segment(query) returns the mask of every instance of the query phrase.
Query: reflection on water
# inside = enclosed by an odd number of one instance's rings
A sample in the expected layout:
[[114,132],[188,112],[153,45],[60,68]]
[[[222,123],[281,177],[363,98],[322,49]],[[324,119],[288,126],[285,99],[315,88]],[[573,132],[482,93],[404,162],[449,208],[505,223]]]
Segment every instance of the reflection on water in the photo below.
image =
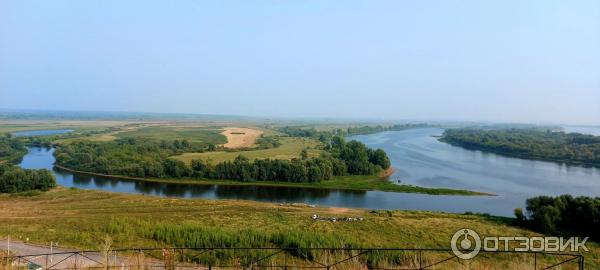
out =
[[548,162],[523,160],[463,149],[439,142],[434,136],[442,134],[443,130],[432,128],[389,132],[354,137],[370,146],[386,150],[396,171],[393,179],[399,177],[405,183],[423,186],[457,188],[492,192],[500,196],[442,196],[372,191],[355,191],[285,187],[181,184],[149,182],[94,176],[63,171],[53,168],[54,158],[52,149],[32,147],[20,165],[25,168],[46,168],[54,171],[59,185],[70,187],[168,197],[215,199],[238,199],[268,202],[301,202],[321,205],[376,209],[400,209],[440,211],[462,213],[466,211],[490,213],[496,215],[511,216],[515,207],[523,207],[526,198],[539,195],[556,195],[566,193],[581,195],[596,196],[600,195],[600,170],[593,168],[585,168]]
[[[245,186],[230,185],[198,184],[166,183],[142,181],[138,181],[129,179],[111,178],[77,173],[73,173],[57,168],[53,168],[54,172],[60,185],[69,187],[72,186],[87,189],[96,189],[112,191],[171,197],[194,198],[233,199],[239,199],[254,200],[274,202],[303,201],[307,199],[327,198],[332,192],[338,192],[327,189],[320,189],[285,187]],[[342,191],[345,193],[356,195],[364,194],[366,191]]]

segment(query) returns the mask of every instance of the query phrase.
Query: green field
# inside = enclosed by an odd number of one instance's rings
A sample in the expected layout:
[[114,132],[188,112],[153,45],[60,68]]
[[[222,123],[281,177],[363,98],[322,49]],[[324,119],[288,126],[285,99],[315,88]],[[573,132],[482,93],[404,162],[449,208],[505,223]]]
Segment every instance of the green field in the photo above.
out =
[[220,134],[222,130],[217,128],[201,127],[189,127],[167,126],[154,126],[150,127],[143,127],[133,130],[116,133],[115,137],[122,138],[143,138],[155,140],[187,140],[191,143],[204,144],[212,143],[213,144],[222,144],[227,142],[226,137]]
[[113,126],[117,126],[123,123],[119,122],[113,122],[91,121],[81,122],[83,121],[66,121],[46,122],[42,122],[33,121],[29,122],[20,122],[16,123],[12,122],[5,122],[7,123],[0,122],[0,134],[5,133],[10,133],[18,131],[43,130],[70,129],[76,130],[74,132],[100,131],[108,127]]
[[251,160],[258,159],[264,159],[268,158],[273,159],[285,159],[289,160],[293,158],[299,158],[302,149],[308,148],[309,157],[318,157],[322,150],[315,149],[318,145],[317,141],[312,139],[304,138],[280,137],[281,146],[269,149],[242,151],[223,151],[199,153],[187,153],[173,157],[189,164],[194,159],[210,160],[214,164],[224,161],[233,160],[239,155],[243,155]]
[[[302,205],[283,205],[245,201],[178,199],[68,189],[56,190],[31,196],[0,195],[0,235],[11,235],[12,239],[42,244],[52,241],[60,241],[62,247],[97,249],[105,236],[110,235],[114,240],[115,248],[178,246],[271,246],[275,247],[292,246],[334,247],[339,246],[374,247],[448,248],[451,238],[455,231],[464,228],[471,228],[484,235],[500,235],[531,236],[537,233],[511,226],[512,219],[418,211],[371,211],[367,210],[317,207],[313,208]],[[510,254],[510,256],[483,256],[464,265],[455,261],[440,269],[532,269],[533,258],[520,254]],[[599,244],[587,242],[591,252],[585,252],[587,266],[595,270],[600,264]],[[315,221],[310,218],[314,214],[325,217],[364,217],[364,221],[350,222]],[[538,258],[538,267],[551,262],[548,258]]]

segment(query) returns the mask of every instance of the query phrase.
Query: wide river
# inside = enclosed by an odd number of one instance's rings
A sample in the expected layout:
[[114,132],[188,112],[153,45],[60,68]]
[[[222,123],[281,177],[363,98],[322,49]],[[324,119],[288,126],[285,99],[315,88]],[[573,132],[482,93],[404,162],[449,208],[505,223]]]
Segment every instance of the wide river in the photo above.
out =
[[553,195],[566,194],[596,196],[600,196],[600,169],[571,166],[549,162],[524,160],[464,149],[439,142],[435,136],[442,135],[443,129],[427,128],[393,132],[387,132],[352,137],[372,147],[384,149],[388,154],[396,171],[392,179],[399,179],[404,183],[430,187],[444,187],[466,189],[493,193],[499,196],[447,196],[371,191],[352,191],[302,188],[215,185],[170,184],[118,179],[70,173],[53,168],[54,158],[52,149],[32,147],[20,165],[25,168],[46,168],[53,171],[60,186],[169,197],[216,199],[242,199],[269,202],[301,202],[320,205],[376,209],[403,209],[439,211],[461,213],[468,211],[488,213],[503,216],[512,216],[514,208],[524,207],[526,198],[539,195]]

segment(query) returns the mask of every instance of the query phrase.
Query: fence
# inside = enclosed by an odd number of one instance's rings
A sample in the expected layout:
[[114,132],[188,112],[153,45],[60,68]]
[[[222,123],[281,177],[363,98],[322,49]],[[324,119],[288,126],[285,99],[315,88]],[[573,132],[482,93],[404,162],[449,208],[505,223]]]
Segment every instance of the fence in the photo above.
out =
[[26,255],[14,255],[0,258],[3,266],[10,268],[27,268],[33,270],[92,269],[163,269],[167,270],[184,269],[321,269],[329,270],[340,269],[455,269],[462,268],[475,269],[497,264],[504,268],[535,269],[584,269],[584,257],[580,254],[574,253],[496,251],[481,251],[478,256],[470,260],[462,260],[456,257],[450,249],[382,248],[277,248],[273,247],[251,248],[242,248],[205,247],[201,248],[147,248],[94,251],[74,251],[44,254]]

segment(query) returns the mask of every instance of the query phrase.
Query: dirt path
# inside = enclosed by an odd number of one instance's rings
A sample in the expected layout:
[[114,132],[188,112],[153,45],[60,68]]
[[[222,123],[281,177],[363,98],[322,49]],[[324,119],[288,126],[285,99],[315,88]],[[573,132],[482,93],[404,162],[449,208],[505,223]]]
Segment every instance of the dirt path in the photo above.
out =
[[259,138],[263,131],[247,128],[232,127],[228,127],[220,134],[226,136],[228,142],[223,147],[229,148],[233,148],[252,147],[254,144],[257,138]]
[[[49,246],[42,246],[12,241],[10,243],[10,253],[14,256],[23,256],[22,258],[18,259],[14,262],[23,266],[33,263],[45,268],[61,269],[72,268],[75,264],[79,267],[91,267],[101,265],[100,262],[106,261],[106,258],[97,252],[86,253],[82,253],[75,255],[71,249],[57,248],[56,247],[51,250]],[[128,259],[129,258],[113,255],[109,256],[109,265],[125,265]],[[8,250],[8,243],[7,239],[2,239],[0,242],[0,250]]]

